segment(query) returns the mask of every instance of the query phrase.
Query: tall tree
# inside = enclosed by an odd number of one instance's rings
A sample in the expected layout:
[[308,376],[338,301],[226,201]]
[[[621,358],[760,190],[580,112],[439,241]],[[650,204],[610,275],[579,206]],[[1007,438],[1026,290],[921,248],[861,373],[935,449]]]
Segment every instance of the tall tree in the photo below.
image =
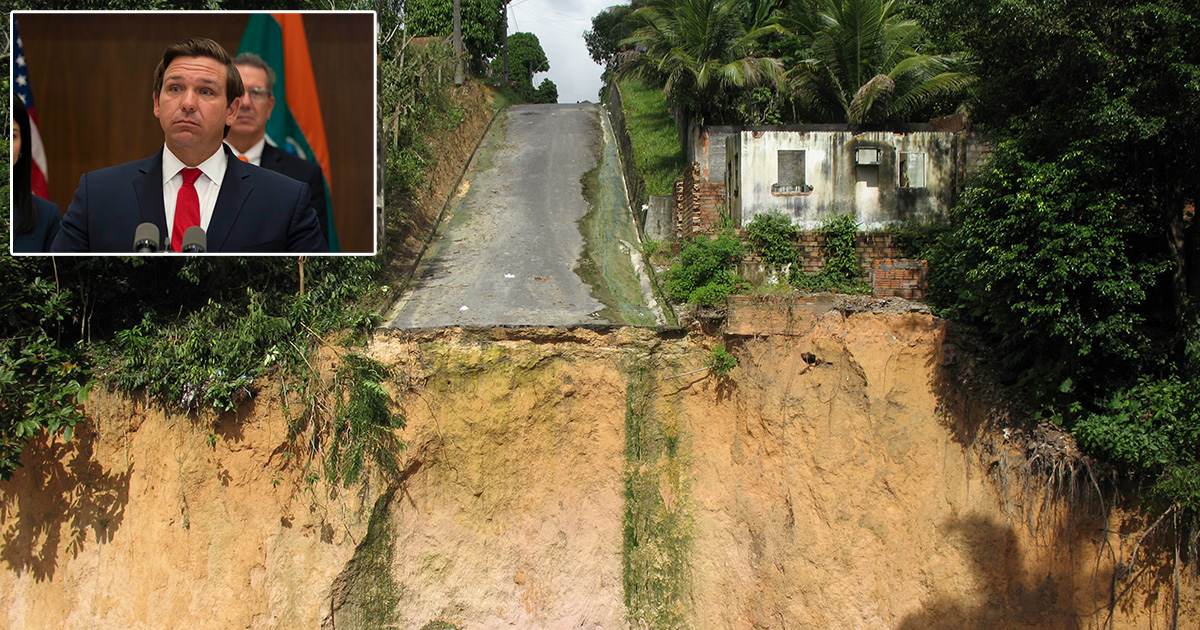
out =
[[[504,40],[505,30],[503,4],[500,0],[461,0],[461,20],[464,45],[469,56],[472,68],[476,71],[481,71],[487,67],[487,61],[498,53]],[[405,4],[405,24],[410,36],[450,36],[453,28],[453,17],[452,0],[407,0]]]
[[759,85],[771,85],[783,74],[778,59],[764,56],[758,44],[760,39],[779,30],[772,21],[747,23],[744,0],[652,0],[632,15],[638,29],[623,43],[638,46],[646,51],[623,71],[661,85],[669,103],[708,122],[722,122],[741,92]]
[[[541,102],[535,100],[536,93],[533,82],[534,74],[548,71],[551,67],[536,35],[528,32],[518,32],[510,35],[507,42],[509,59],[509,70],[512,84],[526,102]],[[558,93],[555,89],[555,100]]]
[[636,1],[631,4],[617,5],[606,8],[592,18],[592,28],[584,33],[584,40],[590,56],[594,62],[605,67],[606,72],[612,71],[615,60],[622,47],[621,43],[633,34],[634,28],[631,17],[635,10],[641,6],[641,2]]
[[985,325],[1002,345],[1013,348],[1014,369],[1048,401],[1062,405],[1100,405],[1097,398],[1130,385],[1129,380],[1191,370],[1200,375],[1200,299],[1200,223],[1194,216],[1194,201],[1200,194],[1200,110],[1200,52],[1191,42],[1200,41],[1200,7],[1187,0],[1076,0],[1072,1],[1014,0],[984,5],[966,0],[924,0],[922,8],[931,24],[955,24],[954,38],[980,60],[971,115],[998,142],[995,156],[954,214],[957,224],[936,298],[961,316]]
[[811,0],[792,4],[781,24],[798,39],[803,58],[788,72],[788,80],[799,102],[813,117],[826,122],[872,123],[904,122],[935,100],[960,94],[973,81],[960,54],[936,55],[920,52],[926,35],[917,21],[903,17],[905,6],[900,0]]

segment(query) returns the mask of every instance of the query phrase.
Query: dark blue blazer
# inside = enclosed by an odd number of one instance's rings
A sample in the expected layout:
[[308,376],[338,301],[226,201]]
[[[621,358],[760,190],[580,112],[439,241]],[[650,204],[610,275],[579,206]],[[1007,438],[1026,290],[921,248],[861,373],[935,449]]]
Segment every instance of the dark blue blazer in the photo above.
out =
[[59,229],[61,217],[58,205],[52,202],[36,196],[31,196],[37,219],[37,223],[32,231],[24,234],[16,234],[12,243],[12,249],[14,253],[44,253],[48,251]]
[[325,178],[320,166],[268,144],[264,144],[261,160],[261,167],[283,174],[295,180],[308,184],[311,192],[311,201],[321,227],[322,233],[328,244],[329,238]]
[[[328,250],[311,203],[308,185],[277,173],[242,162],[223,144],[226,153],[227,167],[207,233],[208,252],[224,253],[316,253]],[[162,154],[161,150],[152,157],[84,174],[50,251],[56,253],[86,252],[132,254],[136,227],[145,222],[156,224],[164,241],[169,248],[170,232],[166,224],[162,187]]]

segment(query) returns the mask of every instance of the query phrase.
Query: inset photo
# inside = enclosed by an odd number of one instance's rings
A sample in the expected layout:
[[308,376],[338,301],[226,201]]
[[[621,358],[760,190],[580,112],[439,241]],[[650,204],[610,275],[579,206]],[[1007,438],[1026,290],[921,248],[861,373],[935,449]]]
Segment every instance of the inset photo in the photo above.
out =
[[170,253],[240,255],[374,254],[376,245],[376,15],[371,11],[256,13],[218,12],[15,12],[11,14],[12,65],[11,248],[12,254],[121,255]]

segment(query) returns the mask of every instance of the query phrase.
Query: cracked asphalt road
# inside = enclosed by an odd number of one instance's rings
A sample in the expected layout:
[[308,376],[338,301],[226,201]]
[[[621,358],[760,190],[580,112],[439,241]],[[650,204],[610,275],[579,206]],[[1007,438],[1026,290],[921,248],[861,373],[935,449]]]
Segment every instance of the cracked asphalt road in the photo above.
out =
[[586,174],[597,166],[604,141],[598,106],[592,103],[514,106],[501,115],[485,137],[450,208],[420,265],[412,286],[392,311],[391,328],[410,329],[459,326],[625,324],[605,317],[621,318],[618,309],[609,309],[594,295],[600,295],[575,272],[586,247],[579,223],[590,209],[581,184]]

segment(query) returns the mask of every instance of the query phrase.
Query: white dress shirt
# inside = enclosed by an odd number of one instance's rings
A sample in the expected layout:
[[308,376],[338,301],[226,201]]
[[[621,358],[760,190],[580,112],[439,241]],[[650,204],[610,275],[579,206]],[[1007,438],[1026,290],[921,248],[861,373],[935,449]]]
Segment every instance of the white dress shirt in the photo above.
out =
[[[216,202],[227,165],[227,158],[222,146],[214,154],[198,166],[202,173],[195,183],[200,205],[200,227],[207,232],[215,207]],[[169,241],[171,229],[173,230],[176,206],[179,191],[183,184],[181,171],[187,166],[164,146],[163,159],[163,195]]]
[[261,166],[262,155],[266,141],[265,134],[259,141],[252,146],[245,152],[241,152],[235,147],[228,145],[236,156],[247,158],[247,162],[257,166]]

